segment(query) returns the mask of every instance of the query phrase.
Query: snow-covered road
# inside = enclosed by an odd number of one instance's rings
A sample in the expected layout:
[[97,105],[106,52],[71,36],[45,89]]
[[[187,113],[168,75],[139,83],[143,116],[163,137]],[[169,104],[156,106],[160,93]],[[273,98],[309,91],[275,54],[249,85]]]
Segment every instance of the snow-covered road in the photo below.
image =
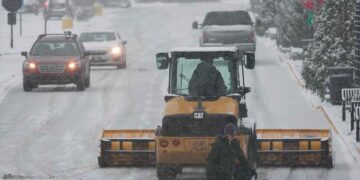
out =
[[[69,179],[122,179],[127,180],[156,179],[155,168],[98,168],[97,161],[99,139],[102,129],[145,128],[154,128],[161,123],[163,100],[167,84],[167,72],[155,70],[155,54],[179,46],[198,46],[198,31],[190,29],[192,21],[203,17],[206,12],[212,10],[245,9],[249,7],[248,2],[244,0],[239,2],[216,3],[164,4],[135,4],[133,8],[107,10],[103,17],[98,17],[90,21],[77,24],[76,31],[103,29],[110,28],[119,31],[123,38],[128,41],[128,69],[118,71],[114,68],[91,68],[91,87],[83,92],[77,92],[75,86],[45,86],[28,93],[22,92],[21,63],[23,58],[18,55],[0,57],[0,163],[0,175],[7,174],[19,175],[18,177],[38,179],[44,178]],[[248,97],[250,118],[257,121],[259,128],[330,128],[329,123],[320,112],[313,109],[287,68],[277,58],[260,37],[257,42],[257,64],[255,70],[246,70],[247,85],[252,87],[252,92]],[[360,176],[358,160],[360,156],[349,151],[337,134],[333,133],[335,153],[335,167],[331,170],[319,168],[300,168],[296,169],[284,168],[259,169],[259,179],[288,179],[306,180],[313,179],[356,179]],[[178,179],[205,179],[203,169],[187,169]],[[34,24],[42,25],[42,18],[33,16]],[[31,44],[21,46],[27,49]],[[5,42],[0,42],[4,48]]]

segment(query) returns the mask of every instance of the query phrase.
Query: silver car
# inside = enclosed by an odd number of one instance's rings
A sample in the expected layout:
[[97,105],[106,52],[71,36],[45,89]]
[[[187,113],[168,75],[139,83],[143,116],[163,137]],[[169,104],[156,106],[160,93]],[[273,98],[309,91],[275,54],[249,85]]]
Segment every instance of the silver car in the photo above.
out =
[[121,39],[120,35],[116,32],[112,31],[97,31],[93,32],[85,32],[81,33],[79,39],[83,44],[86,50],[92,52],[97,55],[90,56],[90,64],[93,66],[115,66],[119,69],[122,68],[126,68],[126,49],[125,45],[127,42]]
[[239,10],[237,11],[213,11],[207,13],[204,20],[202,24],[198,24],[198,22],[193,22],[193,28],[196,29],[201,28],[201,33],[199,41],[200,46],[234,46],[241,50],[249,53],[247,60],[247,68],[253,69],[255,65],[256,36],[255,32],[255,28],[248,12],[246,11]]

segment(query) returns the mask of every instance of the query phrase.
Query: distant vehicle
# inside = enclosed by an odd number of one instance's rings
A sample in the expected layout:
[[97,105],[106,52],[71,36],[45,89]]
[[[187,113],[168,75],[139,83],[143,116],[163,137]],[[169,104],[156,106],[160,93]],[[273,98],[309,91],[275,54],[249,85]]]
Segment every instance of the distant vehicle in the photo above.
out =
[[74,13],[73,6],[70,0],[68,1],[69,3],[69,7],[67,8],[66,0],[48,0],[45,4],[46,6],[44,10],[44,16],[48,18],[48,19],[55,18],[61,19],[66,14],[68,13],[70,16],[74,16]]
[[56,34],[40,35],[32,47],[29,54],[25,52],[20,53],[27,58],[26,59],[23,64],[23,87],[24,91],[30,91],[34,88],[36,88],[40,85],[72,84],[71,83],[76,84],[78,91],[83,91],[85,88],[90,87],[90,72],[89,53],[84,51],[85,49],[80,41],[78,40],[77,35],[68,32],[65,34]]
[[96,13],[94,8],[92,7],[94,6],[80,6],[82,7],[77,7],[75,10],[75,15],[74,15],[78,21],[85,21],[95,16],[95,12]]
[[41,5],[38,0],[24,0],[24,3],[22,7],[19,11],[19,12],[24,13],[32,13],[36,15],[40,14],[39,13],[39,11],[41,7]]
[[295,60],[303,60],[304,58],[304,52],[302,48],[296,48],[292,47],[291,49],[290,47],[290,59]]
[[101,1],[104,5],[106,7],[116,7],[127,8],[131,7],[131,2],[128,0],[101,0]]
[[100,66],[115,66],[119,69],[122,68],[126,68],[126,46],[127,42],[121,39],[120,35],[116,32],[110,31],[96,31],[92,32],[85,32],[81,33],[79,40],[82,42],[86,50],[89,51],[95,52],[96,55],[90,55],[91,65]]
[[240,50],[250,52],[254,54],[247,59],[247,68],[252,69],[255,67],[255,61],[256,39],[255,29],[254,24],[251,19],[249,13],[246,11],[238,10],[240,11],[213,11],[207,13],[204,20],[202,24],[198,24],[198,21],[193,22],[193,29],[201,28],[201,34],[199,42],[200,46],[235,46]]

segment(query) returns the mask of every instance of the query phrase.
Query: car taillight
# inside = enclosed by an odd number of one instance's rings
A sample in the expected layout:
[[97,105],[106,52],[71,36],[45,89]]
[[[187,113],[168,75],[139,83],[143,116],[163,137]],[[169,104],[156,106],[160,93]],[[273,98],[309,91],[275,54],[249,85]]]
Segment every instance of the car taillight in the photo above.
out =
[[160,145],[162,148],[166,148],[169,144],[167,140],[161,140],[160,143]]
[[49,1],[45,1],[43,4],[43,7],[47,9],[49,6]]
[[172,145],[176,147],[178,147],[180,144],[180,140],[176,139],[175,138],[172,142]]
[[251,31],[249,35],[249,38],[251,42],[254,42],[255,38],[255,32],[253,31]]
[[203,42],[207,42],[208,40],[208,36],[207,32],[204,31],[203,34],[203,38],[202,36]]

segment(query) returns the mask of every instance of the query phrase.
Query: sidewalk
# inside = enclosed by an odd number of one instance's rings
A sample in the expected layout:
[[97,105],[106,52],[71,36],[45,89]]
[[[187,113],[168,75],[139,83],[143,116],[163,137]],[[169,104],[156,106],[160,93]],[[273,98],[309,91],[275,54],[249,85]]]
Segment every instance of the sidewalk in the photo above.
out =
[[315,94],[306,89],[305,88],[305,82],[301,74],[303,66],[303,60],[291,60],[289,54],[290,53],[282,52],[277,48],[275,41],[268,39],[267,46],[272,49],[274,53],[284,65],[288,67],[290,73],[301,87],[303,88],[304,95],[308,101],[312,104],[314,110],[322,112],[332,128],[332,132],[338,134],[341,138],[344,143],[351,152],[350,153],[356,158],[360,158],[360,143],[357,143],[356,140],[355,131],[350,132],[350,116],[347,112],[347,121],[343,122],[341,116],[342,118],[342,111],[341,106],[336,106],[331,104],[327,102],[322,102],[320,98]]

